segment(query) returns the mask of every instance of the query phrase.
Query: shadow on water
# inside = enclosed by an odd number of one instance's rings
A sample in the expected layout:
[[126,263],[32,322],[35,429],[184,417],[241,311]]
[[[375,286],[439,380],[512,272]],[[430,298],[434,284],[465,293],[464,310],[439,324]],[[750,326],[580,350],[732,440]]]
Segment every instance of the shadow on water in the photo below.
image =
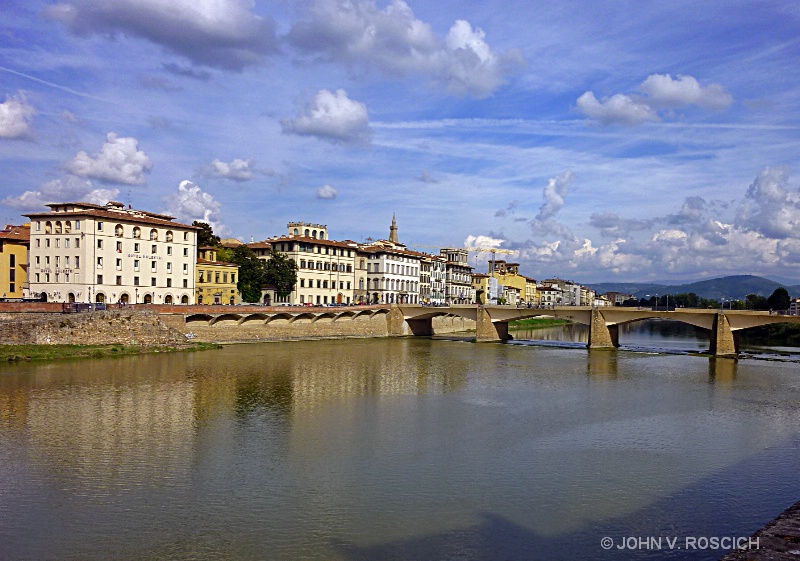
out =
[[[711,475],[638,511],[625,516],[590,525],[572,533],[555,535],[542,535],[505,517],[489,512],[479,512],[477,524],[445,532],[371,545],[362,545],[340,540],[330,544],[343,558],[352,561],[403,561],[420,560],[499,561],[596,559],[600,560],[647,559],[687,559],[699,561],[718,560],[730,550],[692,548],[691,538],[725,537],[748,537],[777,515],[774,503],[779,502],[789,508],[800,494],[800,482],[785,466],[800,464],[800,441],[777,447],[767,463],[762,456],[747,459]],[[735,527],[723,527],[715,510],[721,504],[727,504],[728,508],[746,510],[750,516],[737,519]],[[652,547],[626,548],[626,538],[662,538],[660,550],[652,541]],[[731,479],[752,482],[747,494],[734,494],[725,483]],[[603,537],[610,537],[614,544],[608,551],[602,548],[600,542]],[[671,550],[664,538],[678,538]],[[699,493],[709,499],[699,504],[695,498]]]

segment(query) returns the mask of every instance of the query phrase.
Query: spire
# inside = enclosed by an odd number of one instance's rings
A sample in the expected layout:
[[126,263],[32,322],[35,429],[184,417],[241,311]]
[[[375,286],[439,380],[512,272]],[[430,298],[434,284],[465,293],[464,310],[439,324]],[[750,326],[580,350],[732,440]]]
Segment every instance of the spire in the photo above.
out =
[[396,214],[393,213],[393,217],[391,226],[390,231],[390,235],[389,240],[394,243],[399,243],[398,235],[397,231]]

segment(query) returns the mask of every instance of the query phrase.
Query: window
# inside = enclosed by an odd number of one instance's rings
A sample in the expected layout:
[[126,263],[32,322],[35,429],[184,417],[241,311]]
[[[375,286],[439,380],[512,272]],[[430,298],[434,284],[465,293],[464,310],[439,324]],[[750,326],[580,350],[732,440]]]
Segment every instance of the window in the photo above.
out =
[[60,256],[56,256],[55,259],[55,264],[56,268],[59,268],[60,266]]
[[134,269],[135,271],[139,271],[140,260],[136,259],[134,261]]
[[50,282],[50,275],[49,273],[45,273],[45,282],[48,283]]
[[71,225],[70,221],[66,221],[64,225],[64,232],[66,233],[70,233],[71,231]]
[[151,277],[151,286],[156,286],[156,279],[155,277]]
[[50,266],[50,256],[45,256],[45,265],[48,269]]
[[133,230],[133,238],[138,239],[142,238],[141,237],[141,229],[138,227],[134,227]]
[[36,240],[36,247],[39,248],[40,246],[40,241],[41,241],[38,237]]
[[103,284],[103,275],[97,275],[97,284]]
[[166,234],[166,241],[168,242],[172,242],[173,240],[173,232],[171,231],[167,231]]
[[77,256],[75,258],[75,268],[80,268],[80,258],[81,257]]
[[321,288],[322,286],[321,280],[317,279],[316,283],[317,287],[316,285],[317,288]]
[[12,281],[9,285],[9,291],[13,293],[14,292],[16,291],[16,284],[13,282]]
[[98,249],[102,249],[103,247],[103,241],[102,239],[98,239],[97,242],[97,247]]
[[204,281],[204,271],[200,271],[199,274],[199,283],[203,283]]
[[60,247],[60,238],[55,238],[55,247],[58,248]]
[[188,264],[184,263],[183,266],[183,274],[188,274]]
[[138,276],[134,276],[134,283],[133,281],[134,286],[139,286],[139,278]]
[[45,234],[51,234],[52,232],[52,223],[49,221],[48,220],[45,224]]
[[50,248],[51,245],[50,240],[48,237],[45,241],[45,246],[46,248]]
[[155,272],[157,269],[157,263],[156,261],[152,261],[151,264],[151,271]]
[[102,269],[103,265],[103,257],[97,257],[97,267],[98,269]]
[[80,220],[76,220],[75,223],[75,228],[76,230],[80,230],[80,226],[81,224]]
[[172,264],[171,262],[167,262],[166,267],[167,272],[170,273],[172,272]]
[[184,232],[184,241],[188,241],[189,240],[188,233],[189,232]]
[[223,283],[227,283],[228,281],[228,274],[229,273],[225,272],[223,274]]
[[16,266],[16,255],[12,254],[10,254],[10,267],[12,267],[12,268]]
[[139,243],[135,243],[134,246],[134,251],[135,253],[139,253],[140,251],[140,245]]
[[104,222],[100,221],[98,222],[97,223],[97,230],[99,231],[103,231],[103,223]]
[[220,281],[220,274],[221,273],[217,272],[215,274],[215,283],[219,283]]
[[150,238],[148,238],[152,241],[158,240],[158,233],[156,229],[151,229],[150,234]]
[[120,275],[116,276],[116,285],[122,285],[122,276],[118,276]]
[[123,237],[123,235],[124,231],[123,226],[118,224],[118,225],[115,226],[115,236],[118,237]]
[[15,269],[11,269],[9,272],[9,281],[11,282],[15,282],[16,280],[16,271]]
[[326,280],[323,281],[323,285],[322,287],[327,289],[328,287],[328,281]]
[[305,279],[300,279],[300,287],[303,288],[305,287]]
[[172,279],[170,278],[169,277],[166,281],[167,284],[165,285],[168,287],[172,287]]
[[41,231],[41,223],[42,222],[38,221],[36,223],[36,229],[37,231]]
[[38,269],[40,266],[40,258],[39,256],[35,256],[35,264]]
[[80,238],[75,238],[75,248],[80,248]]
[[40,281],[40,273],[36,273],[35,275],[35,279],[38,284]]
[[231,283],[236,283],[235,277],[235,273],[231,273]]
[[188,257],[188,248],[184,248],[183,251],[183,255],[184,257]]
[[187,279],[183,279],[183,288],[188,288],[188,281]]
[[172,255],[172,248],[173,247],[169,246],[167,248],[167,255]]
[[156,254],[157,252],[157,245],[152,245],[151,248],[151,252],[152,254]]
[[70,248],[70,240],[69,238],[65,238],[65,248]]
[[122,268],[122,260],[121,258],[117,258],[116,261],[116,268],[117,270],[121,270]]

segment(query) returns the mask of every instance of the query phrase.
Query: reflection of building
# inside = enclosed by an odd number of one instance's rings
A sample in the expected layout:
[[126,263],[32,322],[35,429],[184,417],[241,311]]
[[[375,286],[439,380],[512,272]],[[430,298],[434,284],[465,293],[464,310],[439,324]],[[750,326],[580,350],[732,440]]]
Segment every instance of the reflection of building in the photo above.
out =
[[122,203],[110,202],[104,206],[85,203],[64,203],[50,204],[51,212],[27,214],[31,219],[31,263],[29,269],[30,294],[58,302],[110,302],[170,304],[171,303],[194,303],[196,250],[196,227],[173,222],[175,217],[126,208]]
[[198,255],[196,267],[197,271],[196,298],[196,304],[237,304],[241,302],[240,294],[237,289],[238,265],[233,263],[217,261],[217,252],[215,247],[205,246],[198,249]]
[[25,295],[24,290],[27,286],[28,258],[30,239],[30,224],[22,226],[7,225],[0,233],[0,291],[4,298],[21,298]]

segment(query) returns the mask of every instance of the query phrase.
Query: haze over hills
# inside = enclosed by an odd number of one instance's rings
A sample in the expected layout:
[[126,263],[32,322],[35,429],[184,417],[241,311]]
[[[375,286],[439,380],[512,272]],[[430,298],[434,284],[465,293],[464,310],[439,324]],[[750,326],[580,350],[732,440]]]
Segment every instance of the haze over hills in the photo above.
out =
[[656,295],[688,293],[693,292],[701,297],[717,299],[724,298],[744,299],[748,294],[756,294],[769,297],[775,289],[783,286],[787,289],[792,297],[800,296],[800,285],[787,286],[767,278],[751,275],[737,275],[710,279],[685,284],[673,285],[657,283],[589,283],[589,286],[599,293],[605,293],[611,291],[629,293],[639,298]]

